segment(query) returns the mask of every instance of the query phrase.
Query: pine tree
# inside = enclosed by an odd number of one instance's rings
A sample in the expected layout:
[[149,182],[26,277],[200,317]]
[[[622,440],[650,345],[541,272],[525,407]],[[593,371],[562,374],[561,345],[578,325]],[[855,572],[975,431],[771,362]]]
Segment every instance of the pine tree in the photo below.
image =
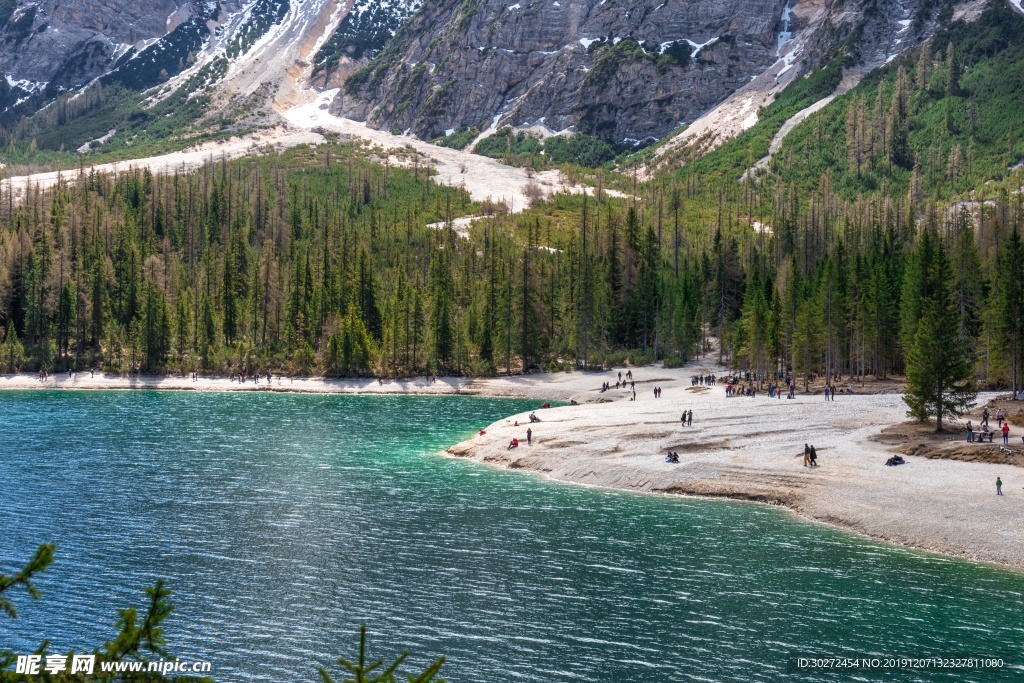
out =
[[454,349],[454,331],[452,323],[452,309],[453,285],[447,259],[441,254],[435,254],[431,262],[429,278],[432,296],[430,325],[433,335],[432,349],[434,360],[443,368],[449,367]]
[[928,276],[936,256],[935,240],[930,231],[924,230],[919,238],[917,248],[908,258],[904,275],[900,305],[900,345],[907,354],[912,347],[917,335],[917,329],[921,316],[922,300],[929,296],[929,287],[932,283]]
[[1024,242],[1016,230],[1012,230],[1001,246],[997,258],[991,307],[989,321],[987,325],[994,339],[996,353],[1004,359],[1009,367],[1014,392],[1020,387],[1019,379],[1024,361]]
[[896,86],[891,99],[889,118],[887,126],[889,131],[888,150],[890,163],[889,168],[891,172],[893,166],[910,168],[913,161],[909,139],[909,96],[906,73],[901,66],[897,76]]
[[360,252],[358,267],[358,302],[359,312],[366,327],[375,340],[380,341],[383,333],[382,318],[377,303],[376,290],[368,253],[364,250]]
[[25,357],[24,348],[18,338],[13,321],[9,321],[3,341],[0,345],[0,362],[2,362],[6,373],[12,373],[17,372],[25,361]]
[[153,282],[147,282],[145,286],[145,302],[143,308],[142,338],[143,350],[143,370],[152,371],[161,368],[165,361],[170,348],[171,327],[166,299]]
[[958,220],[959,235],[954,243],[951,255],[954,299],[957,311],[959,337],[972,346],[981,332],[981,312],[985,301],[986,283],[975,241],[974,225],[965,206]]
[[921,421],[933,416],[936,420],[936,431],[942,432],[944,417],[959,417],[972,406],[976,395],[973,379],[971,355],[966,343],[959,335],[958,314],[951,290],[950,273],[951,268],[940,243],[925,276],[928,283],[919,305],[920,315],[913,342],[907,354],[907,382],[904,400],[910,408],[907,414]]
[[947,46],[946,60],[947,62],[947,96],[951,97],[959,95],[960,89],[960,66],[955,48],[952,41]]
[[801,301],[797,311],[796,323],[792,336],[793,340],[792,355],[793,368],[795,372],[804,376],[804,391],[808,390],[810,373],[814,372],[820,369],[823,358],[823,347],[824,337],[821,320],[820,302],[818,296],[810,296]]

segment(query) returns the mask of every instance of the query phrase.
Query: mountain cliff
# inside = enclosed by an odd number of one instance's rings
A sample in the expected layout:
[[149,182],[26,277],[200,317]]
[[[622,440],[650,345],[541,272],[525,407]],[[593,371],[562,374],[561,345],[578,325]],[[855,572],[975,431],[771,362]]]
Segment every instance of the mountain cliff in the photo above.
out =
[[[137,91],[163,85],[163,91],[188,83],[192,88],[227,78],[235,90],[250,92],[265,81],[279,83],[288,80],[288,69],[304,56],[310,57],[336,26],[347,6],[340,0],[139,0],[135,4],[117,0],[6,0],[8,9],[0,11],[0,68],[6,78],[0,84],[0,112],[27,101],[21,112],[28,115],[58,95],[81,88],[99,79]],[[201,79],[189,79],[206,67]]]
[[[658,139],[693,120],[774,67],[768,87],[776,91],[838,50],[848,55],[850,64],[875,65],[916,44],[952,19],[960,6],[981,4],[948,0],[788,0],[564,0],[435,0],[424,4],[380,54],[349,78],[332,111],[379,128],[406,130],[422,138],[434,138],[456,129],[544,126],[554,133],[566,129],[590,132],[618,146]],[[737,120],[744,127],[744,117],[756,121],[756,105]]]
[[660,137],[711,106],[777,60],[784,0],[646,0],[626,3],[621,0],[519,0],[437,0],[424,5],[371,64],[351,76],[334,110],[378,127],[409,129],[419,137],[434,138],[453,128],[487,127],[495,118],[513,126],[543,125],[555,131],[573,127],[588,130],[617,143]]
[[3,108],[47,88],[56,91],[78,87],[111,70],[117,61],[129,54],[143,49],[187,21],[195,13],[191,4],[177,0],[139,0],[135,2],[88,0],[45,0],[41,1],[11,0],[0,5],[0,64],[5,80]]

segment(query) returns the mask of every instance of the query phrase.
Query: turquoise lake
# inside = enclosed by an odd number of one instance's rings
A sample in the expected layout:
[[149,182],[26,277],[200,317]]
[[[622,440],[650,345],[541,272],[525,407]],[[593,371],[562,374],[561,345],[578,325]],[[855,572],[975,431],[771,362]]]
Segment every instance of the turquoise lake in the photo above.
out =
[[[564,485],[438,456],[436,452],[502,417],[537,406],[539,402],[461,397],[375,397],[149,392],[38,392],[0,394],[0,572],[11,573],[42,542],[58,543],[56,563],[36,582],[44,596],[37,602],[17,593],[18,621],[0,616],[0,647],[27,654],[45,637],[57,651],[96,646],[113,636],[117,609],[144,603],[143,588],[159,577],[166,578],[176,609],[166,625],[169,650],[185,660],[210,660],[216,681],[317,681],[316,667],[353,653],[360,623],[369,625],[372,653],[387,657],[408,648],[417,664],[447,654],[444,676],[453,683],[597,681],[603,682],[836,680],[993,681],[1024,679],[1024,574],[897,548],[795,520],[780,509],[745,504],[639,495]],[[826,655],[1002,656],[1012,668],[969,672],[786,672],[794,653]]]

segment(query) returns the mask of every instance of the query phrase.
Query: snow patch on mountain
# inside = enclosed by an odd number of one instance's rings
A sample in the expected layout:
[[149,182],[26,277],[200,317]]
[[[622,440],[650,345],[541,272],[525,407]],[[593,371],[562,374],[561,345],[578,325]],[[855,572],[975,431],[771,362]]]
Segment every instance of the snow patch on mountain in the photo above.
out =
[[406,22],[422,5],[423,0],[357,0],[328,40],[318,49],[314,62],[316,70],[331,69],[344,58],[357,61],[375,56]]

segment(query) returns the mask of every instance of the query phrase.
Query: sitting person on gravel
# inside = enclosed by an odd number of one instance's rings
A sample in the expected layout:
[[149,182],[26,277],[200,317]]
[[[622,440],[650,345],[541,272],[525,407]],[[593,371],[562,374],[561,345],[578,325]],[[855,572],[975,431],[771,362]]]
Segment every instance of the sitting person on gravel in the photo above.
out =
[[895,466],[905,464],[905,460],[899,455],[894,455],[887,460],[885,464],[888,466]]
[[519,442],[517,438],[513,438],[510,443],[507,450],[511,450],[518,447],[519,446]]

